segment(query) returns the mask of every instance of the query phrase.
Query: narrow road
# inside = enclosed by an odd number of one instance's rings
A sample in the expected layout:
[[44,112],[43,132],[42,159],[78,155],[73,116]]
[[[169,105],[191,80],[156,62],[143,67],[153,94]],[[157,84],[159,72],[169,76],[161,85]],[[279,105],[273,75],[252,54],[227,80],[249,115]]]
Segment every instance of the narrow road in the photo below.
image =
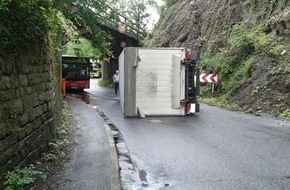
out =
[[99,88],[96,84],[96,80],[92,80],[91,89],[86,91],[90,94],[91,103],[100,107],[107,116],[120,130],[131,154],[132,159],[140,171],[145,171],[146,180],[149,185],[148,189],[196,190],[226,190],[230,189],[257,190],[290,190],[290,122],[273,118],[259,117],[247,114],[225,110],[220,108],[201,104],[201,112],[194,116],[186,117],[151,117],[142,119],[132,118],[123,118],[118,100],[112,89]]
[[87,105],[79,99],[72,98],[68,95],[66,99],[69,105],[71,114],[73,115],[72,119],[71,130],[75,131],[73,140],[74,148],[72,152],[72,159],[64,165],[63,170],[55,176],[52,185],[51,183],[49,189],[58,190],[111,190],[111,176],[110,153],[110,149],[107,134],[104,125],[106,124],[102,117],[96,113],[94,109],[91,106]]

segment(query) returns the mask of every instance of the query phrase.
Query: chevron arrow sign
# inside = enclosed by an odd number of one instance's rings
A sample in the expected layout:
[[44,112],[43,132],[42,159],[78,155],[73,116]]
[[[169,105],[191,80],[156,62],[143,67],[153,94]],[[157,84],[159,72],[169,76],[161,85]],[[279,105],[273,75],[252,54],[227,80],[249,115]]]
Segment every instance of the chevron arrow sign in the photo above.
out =
[[217,83],[217,79],[218,77],[217,73],[212,73],[214,74],[200,74],[200,82],[205,83]]

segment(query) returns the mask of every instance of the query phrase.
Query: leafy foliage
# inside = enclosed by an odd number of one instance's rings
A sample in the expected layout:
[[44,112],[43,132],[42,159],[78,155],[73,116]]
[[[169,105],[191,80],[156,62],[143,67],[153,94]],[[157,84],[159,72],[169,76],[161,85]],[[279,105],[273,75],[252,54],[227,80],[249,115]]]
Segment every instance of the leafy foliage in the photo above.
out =
[[70,111],[69,111],[67,102],[63,100],[63,104],[61,116],[61,126],[57,127],[58,139],[55,139],[50,142],[49,145],[51,148],[49,152],[47,153],[43,153],[42,156],[42,160],[46,162],[52,162],[56,161],[61,158],[65,157],[64,149],[68,146],[70,142],[66,139],[68,130],[69,120],[71,117]]
[[200,98],[201,101],[214,105],[222,106],[223,107],[228,105],[228,101],[226,97],[227,96],[222,96],[218,98],[214,97],[202,98]]
[[102,87],[114,88],[114,83],[113,85],[112,81],[106,80],[102,80],[104,79],[100,80],[99,79],[98,84],[101,88]]
[[87,57],[95,59],[98,59],[101,55],[101,51],[100,53],[99,49],[93,47],[92,43],[88,40],[84,38],[80,38],[78,39],[74,39],[73,41],[69,41],[68,43],[63,46],[63,51],[62,49],[63,54],[70,55],[76,55],[82,57]]
[[64,149],[69,143],[70,142],[66,139],[61,139],[63,140],[54,140],[53,142],[49,143],[50,146],[59,151],[60,150]]
[[48,153],[41,154],[43,155],[42,160],[44,160],[46,162],[54,162],[58,160],[58,156],[55,154],[50,152]]
[[238,53],[241,57],[246,56],[254,52],[254,51],[257,52],[262,50],[267,47],[270,43],[270,36],[264,33],[261,28],[257,26],[253,28],[250,30],[247,29],[244,23],[239,23],[235,25],[234,25],[231,32],[230,36],[228,40],[228,44],[231,49],[230,49],[233,54]]
[[287,109],[283,111],[282,116],[285,117],[290,117],[290,109]]
[[237,50],[245,48],[252,46],[253,41],[252,40],[251,36],[248,33],[244,24],[243,23],[239,23],[239,24],[234,25],[230,34],[228,41],[229,46],[234,50]]
[[2,51],[6,50],[10,51],[21,46],[37,42],[43,39],[47,32],[53,28],[54,21],[56,17],[56,11],[53,9],[51,9],[52,3],[51,1],[43,0],[26,1],[6,0],[2,0],[0,10],[0,50]]
[[65,0],[61,1],[55,0],[40,0],[28,1],[6,0],[2,0],[0,4],[0,52],[4,53],[19,49],[22,47],[42,41],[46,39],[49,32],[55,32],[55,28],[61,26],[63,27],[63,34],[66,42],[70,40],[74,41],[81,36],[85,37],[90,40],[93,47],[98,49],[99,51],[97,55],[101,58],[111,57],[110,44],[112,37],[101,29],[100,28],[98,23],[103,22],[99,17],[95,16],[98,13],[105,13],[108,7],[108,2],[104,0],[95,1],[85,0]]
[[169,7],[176,3],[178,0],[165,0],[165,4],[168,8]]
[[176,3],[179,1],[177,0],[164,0],[164,5],[160,7],[160,14],[163,14]]
[[5,177],[5,180],[4,185],[6,186],[5,190],[20,190],[24,188],[26,186],[32,183],[36,180],[35,176],[37,172],[34,169],[34,167],[26,167],[22,169],[20,169],[18,168],[13,171],[8,171],[8,172]]
[[68,105],[66,101],[63,101],[63,104],[61,116],[61,122],[62,124],[61,128],[63,128],[68,125],[69,120],[71,117],[71,115],[69,110]]
[[125,14],[127,16],[127,20],[133,20],[134,25],[141,28],[144,28],[149,15],[145,11],[148,5],[152,5],[156,2],[153,0],[132,1],[120,0],[100,0],[96,1],[86,0],[39,0],[29,1],[7,0],[2,0],[0,3],[0,52],[4,53],[19,49],[22,47],[42,41],[46,39],[49,32],[55,32],[56,28],[60,26],[62,27],[64,39],[63,42],[64,44],[71,40],[69,46],[78,46],[79,42],[83,42],[85,41],[79,39],[83,37],[90,41],[85,43],[86,49],[82,50],[82,48],[76,47],[72,47],[77,55],[85,54],[86,51],[89,47],[90,51],[88,54],[93,58],[102,60],[104,59],[111,58],[113,55],[110,49],[112,38],[111,36],[100,28],[100,23],[102,24],[106,19],[115,18],[118,12],[112,10],[110,6],[120,5],[116,7],[121,14]]
[[[255,55],[258,53],[265,53],[269,52],[269,48],[273,42],[271,40],[270,36],[264,33],[261,28],[257,26],[248,30],[244,23],[239,23],[234,25],[229,36],[226,48],[222,49],[218,52],[211,52],[210,50],[206,50],[202,55],[202,58],[200,62],[201,65],[209,65],[215,67],[219,75],[219,85],[218,87],[221,92],[227,95],[230,95],[243,85],[251,76],[252,67],[255,61]],[[280,54],[281,49],[279,49]]]
[[[63,28],[65,33],[68,37],[68,41],[78,42],[80,37],[84,37],[88,39],[91,43],[94,48],[99,50],[97,55],[99,59],[104,59],[110,57],[112,57],[112,53],[110,49],[110,44],[112,37],[101,29],[99,23],[104,22],[96,15],[106,12],[108,6],[108,2],[103,0],[99,1],[94,1],[86,0],[80,1],[67,0],[63,1],[55,1],[55,7],[61,12],[65,19],[61,21],[67,23]],[[81,52],[78,52],[78,48],[76,48],[76,53],[77,55]]]
[[251,57],[244,62],[243,62],[241,67],[240,67],[231,75],[231,79],[225,80],[223,84],[222,89],[228,95],[234,92],[244,84],[247,80],[247,79],[251,77],[251,69],[253,64],[255,60],[255,57]]
[[270,53],[275,56],[279,56],[285,49],[285,46],[281,44],[276,44],[278,45],[274,45],[270,50]]
[[252,28],[249,34],[249,35],[252,39],[255,49],[256,52],[259,52],[265,50],[271,43],[271,39],[269,35],[262,31],[261,27],[257,26],[253,27],[255,28]]
[[146,9],[150,6],[156,6],[156,1],[152,0],[110,0],[111,3],[115,10],[118,10],[120,14],[121,14],[131,21],[132,23],[130,24],[133,24],[137,26],[137,28],[146,28],[146,26],[149,21],[148,18],[149,20],[150,13],[146,13]]

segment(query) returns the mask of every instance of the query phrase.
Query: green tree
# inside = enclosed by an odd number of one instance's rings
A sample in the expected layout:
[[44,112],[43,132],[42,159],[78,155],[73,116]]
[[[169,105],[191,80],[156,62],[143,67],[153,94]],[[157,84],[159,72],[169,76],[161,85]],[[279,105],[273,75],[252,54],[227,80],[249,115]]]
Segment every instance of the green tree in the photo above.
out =
[[157,9],[159,13],[159,15],[167,14],[165,12],[177,2],[179,1],[177,0],[164,0],[164,5],[157,7]]
[[114,9],[119,11],[120,15],[121,14],[130,20],[132,23],[136,25],[136,27],[143,29],[145,29],[147,24],[148,24],[149,20],[150,13],[146,13],[147,8],[152,7],[156,7],[157,5],[156,1],[154,0],[110,0],[111,4]]
[[169,8],[177,2],[179,1],[177,0],[165,0],[165,5],[168,9]]
[[[99,23],[101,23],[104,21],[96,15],[106,12],[108,8],[108,2],[104,0],[95,1],[87,0],[67,0],[59,1],[55,0],[54,6],[60,11],[61,11],[64,17],[68,21],[64,21],[69,23],[69,27],[64,27],[64,30],[68,37],[68,40],[70,41],[78,42],[78,38],[84,37],[90,40],[91,44],[94,48],[99,50],[97,54],[99,59],[105,59],[112,56],[112,52],[110,50],[110,42],[112,38],[110,35],[105,32],[99,27]],[[71,35],[69,34],[73,29],[75,32],[77,28],[78,33],[72,32]],[[75,49],[78,51],[78,48]]]
[[88,40],[84,38],[79,38],[81,39],[76,39],[72,41],[70,41],[66,44],[63,47],[62,53],[68,55],[76,55],[82,57],[88,57],[96,60],[100,58],[102,53],[96,48],[93,47],[92,43]]
[[[98,49],[101,53],[100,57],[106,58],[111,56],[110,47],[111,36],[101,30],[98,24],[100,21],[94,15],[99,12],[106,12],[108,6],[107,1],[103,0],[94,1],[88,0],[36,0],[30,1],[8,0],[2,0],[0,3],[0,53],[11,52],[15,52],[19,48],[45,40],[48,34],[58,33],[58,30],[61,26],[66,42],[81,35],[89,39],[94,47]],[[72,36],[66,35],[68,32],[68,28],[63,26],[62,24],[64,20],[69,21],[72,26],[74,26],[73,30],[78,33]]]

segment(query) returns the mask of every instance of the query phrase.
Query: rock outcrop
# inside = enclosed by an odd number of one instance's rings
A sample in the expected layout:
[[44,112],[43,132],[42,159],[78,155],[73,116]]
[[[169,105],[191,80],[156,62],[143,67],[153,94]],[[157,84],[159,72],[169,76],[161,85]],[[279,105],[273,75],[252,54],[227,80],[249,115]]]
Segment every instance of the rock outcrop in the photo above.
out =
[[[234,64],[238,66],[226,74],[229,76],[222,76],[218,84],[219,95],[226,95],[227,99],[243,107],[249,107],[271,113],[280,114],[284,111],[290,108],[290,63],[289,59],[290,41],[290,0],[247,0],[243,1],[237,0],[218,0],[214,1],[204,0],[183,0],[177,2],[162,13],[161,18],[150,36],[148,46],[169,47],[177,46],[190,48],[201,52],[201,63],[205,64],[205,60],[209,60],[207,56],[211,57],[212,63],[207,63],[222,72],[221,63],[216,59],[216,55],[221,52],[225,55],[231,55],[228,65]],[[234,48],[240,48],[238,43],[236,47],[230,46],[229,40],[232,35],[233,27],[240,24],[244,26],[249,38],[256,35],[258,30],[260,32],[259,36],[249,44],[244,45],[248,50],[239,56],[240,51],[233,52]],[[236,72],[247,64],[247,60],[252,60],[249,77],[238,79]],[[231,91],[227,79],[232,83],[240,83]],[[262,48],[256,47],[254,44],[256,39],[264,44]],[[225,86],[227,86],[227,90],[223,90]]]

